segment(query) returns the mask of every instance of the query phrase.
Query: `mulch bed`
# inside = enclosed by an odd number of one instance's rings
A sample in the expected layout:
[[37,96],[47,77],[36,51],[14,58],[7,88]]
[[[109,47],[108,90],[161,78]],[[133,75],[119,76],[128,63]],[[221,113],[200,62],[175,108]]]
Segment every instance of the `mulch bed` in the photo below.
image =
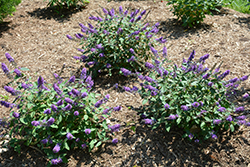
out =
[[[167,45],[169,58],[179,66],[183,57],[187,58],[194,48],[198,58],[207,53],[211,54],[206,66],[211,67],[216,63],[223,61],[222,71],[229,69],[231,73],[230,78],[243,76],[250,74],[250,15],[240,13],[230,9],[222,8],[221,13],[213,16],[207,16],[202,25],[192,29],[184,29],[170,11],[165,2],[157,1],[129,1],[109,2],[102,0],[91,1],[86,7],[64,12],[60,14],[53,12],[54,8],[46,7],[47,3],[42,0],[23,0],[12,17],[6,18],[4,23],[0,25],[0,62],[8,63],[4,55],[7,51],[21,67],[26,67],[30,69],[29,76],[36,79],[40,74],[49,82],[52,77],[51,73],[60,71],[64,63],[67,68],[63,71],[63,77],[69,77],[71,71],[77,70],[82,64],[77,63],[72,57],[78,54],[77,50],[78,44],[67,39],[66,34],[73,35],[80,31],[79,23],[91,22],[88,18],[91,14],[96,16],[96,10],[101,11],[100,6],[110,9],[114,6],[116,10],[121,5],[132,9],[151,10],[147,21],[151,24],[160,23],[160,31],[158,35],[168,39]],[[236,166],[250,167],[250,128],[238,128],[235,133],[221,132],[217,140],[210,140],[200,144],[194,143],[181,138],[183,132],[179,128],[174,128],[168,133],[161,127],[153,131],[141,123],[137,111],[140,110],[141,102],[139,95],[135,95],[122,91],[110,89],[116,82],[123,86],[131,85],[136,81],[118,77],[101,76],[95,80],[95,87],[94,91],[102,93],[109,93],[111,97],[110,101],[107,105],[111,107],[122,105],[122,111],[112,113],[112,123],[121,122],[119,123],[129,122],[137,128],[134,132],[131,128],[122,129],[117,135],[119,144],[105,143],[101,148],[90,153],[80,150],[74,150],[69,153],[69,163],[60,166],[146,166],[150,167],[155,166]],[[12,150],[0,154],[0,166],[46,166],[47,162],[46,156],[35,148],[23,146],[22,151],[20,155]],[[9,82],[1,70],[0,75],[0,94],[6,95],[3,86]],[[10,113],[0,105],[0,118],[7,117]],[[241,94],[249,91],[249,80],[241,86]],[[249,102],[244,113],[249,115]]]

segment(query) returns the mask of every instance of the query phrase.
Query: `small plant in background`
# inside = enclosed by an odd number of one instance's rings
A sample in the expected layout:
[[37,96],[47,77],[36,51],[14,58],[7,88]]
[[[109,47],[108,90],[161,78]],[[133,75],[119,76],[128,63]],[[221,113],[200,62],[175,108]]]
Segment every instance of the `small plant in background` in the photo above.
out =
[[242,13],[246,13],[250,14],[250,1],[248,0],[224,0],[225,6],[240,12]]
[[[122,7],[119,7],[119,11],[116,15],[114,8],[109,11],[103,8],[104,16],[100,14],[96,17],[94,16],[90,16],[89,19],[97,22],[98,23],[94,26],[88,22],[88,26],[79,23],[81,30],[84,34],[79,33],[75,34],[76,38],[81,39],[81,45],[83,45],[82,49],[78,49],[82,53],[81,57],[77,56],[74,56],[75,59],[85,62],[90,71],[92,71],[94,76],[97,76],[97,71],[101,72],[107,70],[111,76],[113,70],[119,71],[120,67],[126,68],[130,70],[136,69],[141,70],[143,63],[151,58],[148,53],[151,48],[155,46],[157,42],[165,44],[166,40],[162,38],[154,39],[155,35],[158,31],[159,22],[151,27],[150,28],[148,23],[143,23],[148,14],[145,10],[140,12],[139,8],[138,10],[132,11],[129,15],[128,10],[124,11]],[[72,39],[71,35],[67,35],[68,39]]]
[[205,17],[205,14],[213,15],[214,14],[210,11],[215,11],[220,12],[217,8],[217,7],[221,7],[223,4],[222,0],[209,0],[205,1],[201,0],[170,0],[172,1],[168,1],[167,5],[172,5],[171,10],[172,12],[173,10],[173,14],[179,18],[177,19],[181,19],[182,23],[183,23],[182,26],[187,27],[192,27],[201,23]]
[[20,1],[22,0],[0,0],[0,23],[2,22],[4,18],[5,18],[9,15],[13,15],[11,14],[16,11],[16,8],[15,7],[22,2]]
[[80,2],[84,5],[88,4],[90,2],[87,0],[49,0],[49,4],[48,2],[47,6],[55,6],[55,5],[61,8],[65,7],[67,8],[72,7],[76,7],[79,2]]
[[[241,114],[244,110],[244,106],[236,107],[227,99],[233,95],[234,95],[240,83],[248,79],[248,75],[241,78],[236,78],[226,81],[222,80],[231,72],[228,70],[223,73],[220,72],[220,66],[216,68],[216,64],[211,70],[204,66],[205,60],[210,56],[207,54],[201,57],[198,61],[194,61],[195,50],[193,51],[187,61],[184,58],[181,67],[177,67],[177,65],[169,65],[166,67],[163,66],[166,61],[169,61],[165,57],[163,61],[155,60],[154,65],[146,61],[145,66],[150,70],[149,75],[142,76],[142,74],[129,72],[128,70],[121,69],[126,76],[135,74],[139,77],[141,87],[138,91],[143,99],[143,104],[148,104],[143,107],[142,117],[145,124],[152,125],[155,130],[160,124],[164,124],[167,131],[175,124],[186,132],[184,136],[199,142],[199,139],[217,138],[216,133],[221,128],[230,129],[234,132],[235,126],[241,125],[250,126],[250,122],[246,122],[246,116]],[[125,90],[130,92],[135,91],[138,89],[126,87]],[[163,55],[166,57],[167,50],[164,46]],[[243,96],[244,99],[248,98],[248,94]]]
[[[36,146],[46,153],[48,158],[51,160],[49,164],[58,164],[62,162],[67,162],[66,155],[68,150],[76,148],[80,148],[84,149],[88,147],[89,151],[95,147],[99,147],[102,143],[110,138],[114,132],[119,130],[120,125],[107,125],[106,119],[112,110],[119,111],[121,107],[108,108],[104,109],[101,106],[107,102],[109,98],[109,94],[102,98],[96,99],[98,95],[89,91],[94,84],[90,76],[87,75],[87,71],[84,67],[78,80],[73,76],[68,80],[63,81],[57,74],[54,74],[55,81],[52,85],[48,83],[40,76],[36,82],[31,82],[30,79],[25,79],[25,75],[20,72],[17,68],[14,71],[16,76],[12,77],[11,73],[7,67],[6,64],[2,63],[2,69],[8,77],[15,80],[3,88],[16,99],[11,103],[7,101],[0,101],[0,104],[10,109],[11,113],[11,116],[8,121],[10,130],[9,134],[11,138],[9,143],[16,151],[20,152],[21,145],[24,144],[28,146]],[[14,59],[6,52],[6,57],[12,64],[16,66]],[[113,143],[117,143],[118,139],[114,139]]]

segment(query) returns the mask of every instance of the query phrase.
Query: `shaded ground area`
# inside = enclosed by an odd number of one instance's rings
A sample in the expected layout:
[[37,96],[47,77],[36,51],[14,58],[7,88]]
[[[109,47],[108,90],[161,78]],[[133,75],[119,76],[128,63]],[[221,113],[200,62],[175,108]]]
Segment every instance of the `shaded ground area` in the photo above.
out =
[[[165,2],[141,1],[131,2],[133,1],[110,2],[99,0],[93,1],[85,8],[81,8],[59,14],[47,7],[47,3],[42,0],[23,0],[13,17],[6,18],[4,23],[0,25],[0,62],[8,63],[4,55],[7,51],[21,67],[26,67],[30,69],[29,75],[35,79],[41,74],[48,82],[51,78],[51,72],[59,72],[64,62],[66,67],[62,75],[64,77],[68,77],[71,71],[77,70],[82,64],[76,63],[72,56],[79,54],[75,48],[79,47],[77,43],[67,40],[66,34],[74,35],[80,31],[79,23],[91,22],[88,18],[90,14],[96,15],[96,10],[101,11],[100,6],[110,9],[113,7],[117,10],[120,5],[132,9],[151,10],[147,20],[152,24],[159,22],[160,26],[159,36],[167,38],[168,57],[179,65],[183,57],[187,58],[194,48],[197,54],[196,59],[209,52],[210,58],[207,62],[207,66],[211,67],[215,63],[223,61],[222,72],[228,69],[232,72],[230,78],[243,76],[250,73],[249,65],[250,47],[250,15],[239,13],[229,9],[222,9],[222,13],[214,16],[208,16],[202,25],[191,30],[184,29],[168,9]],[[116,145],[106,142],[101,148],[90,153],[80,150],[74,150],[69,154],[70,162],[64,166],[150,166],[233,166],[250,167],[249,155],[250,151],[250,129],[240,127],[235,133],[221,132],[218,140],[211,140],[204,143],[198,144],[182,139],[182,129],[174,128],[168,133],[161,128],[152,131],[140,122],[137,111],[140,111],[141,101],[140,97],[123,91],[110,89],[117,82],[124,87],[134,83],[136,79],[127,80],[126,78],[101,76],[95,80],[95,91],[102,93],[109,93],[111,97],[110,101],[107,105],[111,107],[122,105],[122,111],[113,113],[111,123],[121,122],[124,126],[124,122],[129,122],[130,126],[121,130],[117,135],[120,142]],[[35,148],[23,146],[20,156],[11,149],[0,155],[0,166],[46,166],[47,160],[43,153]],[[3,88],[8,80],[0,70],[0,94],[7,95]],[[249,92],[249,80],[242,85],[242,89],[238,94]],[[7,117],[9,112],[0,105],[0,117]],[[247,103],[245,112],[249,115],[249,103]],[[129,127],[136,126],[135,132]]]

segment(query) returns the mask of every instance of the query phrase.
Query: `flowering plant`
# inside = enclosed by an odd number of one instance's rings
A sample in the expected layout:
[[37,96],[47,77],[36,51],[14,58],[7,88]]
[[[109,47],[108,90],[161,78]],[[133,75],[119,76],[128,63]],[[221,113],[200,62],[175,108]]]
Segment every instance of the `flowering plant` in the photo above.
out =
[[[79,23],[81,30],[84,34],[79,33],[75,34],[76,38],[81,39],[81,45],[83,45],[82,49],[77,49],[83,54],[80,56],[74,56],[75,59],[85,62],[90,71],[92,71],[94,76],[97,75],[97,71],[101,72],[104,70],[109,71],[109,74],[112,75],[112,70],[120,71],[118,70],[122,67],[130,70],[134,69],[141,70],[143,62],[147,61],[151,57],[146,53],[155,45],[157,41],[161,43],[165,43],[167,41],[162,38],[152,40],[152,39],[158,31],[159,22],[151,27],[150,28],[148,23],[143,23],[143,22],[147,16],[147,14],[145,10],[141,12],[138,9],[128,14],[128,10],[124,11],[120,5],[119,9],[119,13],[115,14],[115,10],[113,8],[109,11],[103,8],[104,16],[100,15],[96,17],[94,16],[90,16],[89,19],[97,22],[98,23],[94,26],[88,22],[88,26]],[[72,39],[71,35],[67,35],[68,39]]]
[[[11,114],[9,121],[9,126],[10,130],[9,134],[11,138],[10,144],[16,151],[20,151],[21,144],[30,145],[34,145],[38,147],[46,153],[49,159],[51,159],[50,164],[57,164],[68,161],[65,157],[67,150],[78,148],[84,149],[88,147],[89,151],[96,147],[100,146],[103,142],[109,139],[110,134],[119,130],[120,126],[118,125],[115,127],[107,125],[106,119],[112,110],[119,111],[122,107],[107,108],[105,109],[100,106],[104,104],[109,100],[109,94],[98,100],[96,99],[98,95],[89,91],[94,84],[90,76],[86,75],[87,71],[84,67],[78,80],[75,76],[71,76],[69,80],[63,81],[58,74],[54,74],[55,82],[52,84],[47,83],[40,75],[36,83],[26,79],[24,82],[20,81],[26,77],[18,69],[14,71],[19,78],[20,79],[12,81],[12,86],[5,86],[4,89],[16,98],[13,103],[6,101],[0,101],[0,104],[8,108],[10,108]],[[2,62],[2,68],[5,74],[10,77],[12,76],[6,65]],[[11,56],[6,52],[6,57],[11,63],[16,64]],[[116,138],[114,143],[118,142]]]
[[68,8],[72,6],[75,7],[76,7],[79,2],[80,2],[85,5],[86,3],[90,3],[89,2],[88,0],[49,0],[49,4],[48,2],[47,6],[52,6],[56,5],[60,7],[61,8],[65,6]]
[[167,5],[172,5],[171,10],[175,16],[177,16],[182,22],[184,27],[193,27],[193,26],[201,23],[205,17],[205,14],[213,15],[212,11],[216,11],[221,12],[216,8],[223,5],[223,2],[220,0],[209,0],[205,1],[201,0],[170,0],[172,1],[168,1]]
[[[166,48],[164,47],[163,52],[164,60],[160,61],[156,59],[153,64],[146,62],[145,65],[149,70],[149,75],[144,76],[139,73],[132,73],[127,70],[121,69],[126,76],[131,75],[137,75],[141,82],[140,85],[141,87],[138,91],[143,99],[143,112],[141,115],[145,124],[152,125],[153,129],[157,128],[160,124],[164,124],[167,131],[174,125],[184,129],[185,133],[184,137],[188,137],[198,142],[200,139],[217,138],[216,133],[220,128],[230,129],[234,132],[235,126],[239,125],[250,126],[250,122],[246,122],[246,115],[241,115],[244,110],[244,106],[237,107],[231,102],[229,101],[229,97],[235,94],[237,88],[241,82],[247,80],[248,76],[244,76],[241,78],[236,78],[226,81],[222,80],[231,72],[228,70],[223,73],[220,72],[220,66],[216,68],[216,64],[210,69],[204,66],[205,60],[209,58],[209,54],[202,56],[198,61],[194,61],[195,50],[186,61],[184,58],[181,67],[177,67],[177,65],[168,65],[164,68],[164,63],[168,61],[166,57]],[[137,89],[133,88],[125,87],[125,91],[137,91]],[[243,98],[248,98],[248,93]]]

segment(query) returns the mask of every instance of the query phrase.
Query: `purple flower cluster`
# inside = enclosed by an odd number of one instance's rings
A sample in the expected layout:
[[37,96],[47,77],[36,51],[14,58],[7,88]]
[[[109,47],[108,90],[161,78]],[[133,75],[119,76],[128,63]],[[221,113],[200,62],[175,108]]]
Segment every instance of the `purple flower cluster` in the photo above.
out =
[[128,70],[124,68],[121,68],[121,73],[122,71],[123,75],[127,76],[131,75],[131,71]]
[[120,128],[120,124],[116,124],[112,126],[108,125],[108,127],[111,131],[111,133],[116,132],[118,132]]
[[61,158],[56,158],[58,159],[53,159],[51,160],[51,164],[56,165],[63,162]]

